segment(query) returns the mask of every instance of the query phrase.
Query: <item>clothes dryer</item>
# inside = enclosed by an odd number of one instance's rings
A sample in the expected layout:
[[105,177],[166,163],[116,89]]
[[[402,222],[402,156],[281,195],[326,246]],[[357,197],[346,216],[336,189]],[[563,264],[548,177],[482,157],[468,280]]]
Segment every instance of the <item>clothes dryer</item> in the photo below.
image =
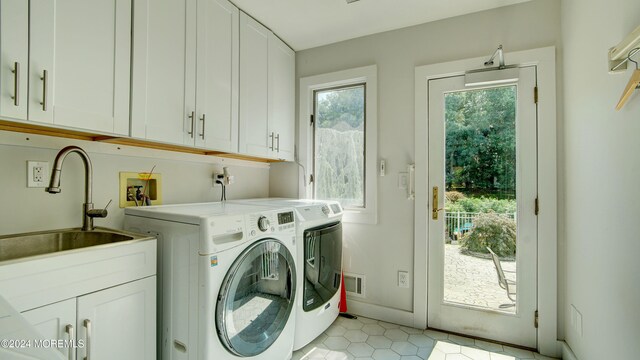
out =
[[298,265],[298,277],[296,303],[297,311],[294,350],[298,350],[308,344],[328,328],[335,320],[339,314],[339,310],[342,264],[342,216],[343,210],[337,201],[301,200],[279,198],[265,198],[260,199],[234,200],[239,204],[249,204],[268,207],[274,209],[285,207],[294,208],[296,221],[297,249],[296,261]]

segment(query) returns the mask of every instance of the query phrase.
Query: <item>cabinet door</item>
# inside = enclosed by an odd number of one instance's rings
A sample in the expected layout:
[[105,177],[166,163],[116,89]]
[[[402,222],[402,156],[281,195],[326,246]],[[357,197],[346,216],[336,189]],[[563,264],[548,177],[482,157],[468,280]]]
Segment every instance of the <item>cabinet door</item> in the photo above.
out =
[[197,126],[196,143],[198,147],[229,152],[238,152],[238,102],[239,80],[239,9],[226,0],[198,0],[197,72],[196,87],[198,121]]
[[134,15],[132,87],[131,137],[183,145],[193,145],[195,140],[195,89],[196,5],[195,0],[156,1],[152,0],[134,0]]
[[270,157],[275,135],[269,132],[268,123],[268,42],[270,31],[252,18],[241,12],[240,17],[240,115],[239,143],[240,153],[248,155],[263,157]]
[[275,35],[271,34],[269,38],[269,128],[276,133],[274,152],[274,156],[280,159],[292,161],[294,157],[295,135],[295,118],[294,114],[295,110],[295,52]]
[[125,135],[129,133],[130,58],[131,40],[131,0],[30,0],[30,9],[29,120],[71,127]]
[[[27,321],[40,333],[44,339],[50,340],[55,339],[68,341],[71,340],[76,340],[76,298],[71,299],[52,304],[21,313]],[[75,350],[68,347],[61,347],[57,349],[70,359],[74,359]]]
[[78,349],[78,358],[88,357],[93,360],[110,360],[114,359],[125,360],[156,360],[156,276],[139,280],[79,297],[77,301],[78,338],[85,341],[85,347]]
[[28,34],[28,2],[24,0],[1,0],[0,5],[0,115],[4,118],[11,118],[23,120],[27,120],[27,103],[28,45],[29,41]]

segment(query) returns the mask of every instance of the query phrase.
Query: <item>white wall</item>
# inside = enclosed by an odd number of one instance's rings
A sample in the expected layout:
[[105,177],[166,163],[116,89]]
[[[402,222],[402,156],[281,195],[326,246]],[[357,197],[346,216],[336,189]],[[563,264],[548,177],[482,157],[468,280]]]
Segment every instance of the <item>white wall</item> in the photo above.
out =
[[[482,56],[490,56],[499,44],[503,44],[507,52],[558,45],[560,37],[560,3],[555,0],[537,0],[531,2],[468,15],[374,35],[303,51],[297,53],[297,78],[374,64],[378,64],[378,119],[379,123],[378,156],[387,160],[387,176],[378,179],[378,225],[346,224],[344,230],[345,247],[344,258],[345,271],[367,276],[367,303],[405,311],[413,311],[413,290],[397,288],[397,270],[413,270],[414,203],[406,199],[406,191],[397,188],[398,172],[403,172],[414,159],[414,72],[415,66]],[[297,196],[295,176],[287,175],[291,181],[288,192],[284,186],[272,187],[270,196]],[[286,172],[280,167],[271,170],[271,179],[277,179]],[[289,163],[286,173],[291,174],[296,165]]]
[[[560,267],[564,267],[564,308],[566,341],[580,360],[621,359],[638,359],[640,355],[640,238],[637,225],[640,214],[640,193],[638,189],[640,174],[640,140],[640,90],[636,93],[623,110],[616,112],[614,108],[630,75],[630,70],[621,75],[608,75],[607,70],[607,51],[640,24],[640,2],[636,0],[562,0],[562,27],[564,50],[564,122],[565,206],[564,213],[566,246],[564,258],[560,258]],[[573,328],[569,308],[572,303],[582,315],[582,336]]]
[[95,219],[94,225],[122,229],[124,224],[124,212],[118,206],[119,172],[147,172],[156,164],[155,173],[162,174],[164,204],[196,202],[220,201],[220,187],[213,189],[212,176],[214,170],[220,171],[224,162],[237,182],[227,188],[227,198],[267,197],[269,187],[269,165],[200,155],[181,154],[157,150],[145,149],[76,140],[63,139],[27,134],[13,133],[0,131],[0,187],[2,191],[0,201],[0,235],[6,234],[81,226],[84,197],[84,168],[80,159],[76,154],[69,155],[64,163],[61,180],[61,193],[53,195],[45,192],[43,188],[26,188],[27,160],[48,161],[51,168],[57,151],[68,145],[82,146],[89,154],[93,164],[93,200],[95,207],[102,208],[112,199],[107,219]]

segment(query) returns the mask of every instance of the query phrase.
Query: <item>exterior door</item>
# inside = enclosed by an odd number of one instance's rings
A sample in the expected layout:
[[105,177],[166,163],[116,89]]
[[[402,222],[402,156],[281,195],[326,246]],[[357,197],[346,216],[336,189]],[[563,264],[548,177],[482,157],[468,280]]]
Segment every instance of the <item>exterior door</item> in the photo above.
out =
[[430,80],[428,87],[428,132],[429,150],[428,191],[430,202],[428,217],[428,327],[534,348],[537,343],[535,316],[537,304],[537,221],[535,212],[537,192],[536,106],[534,96],[536,81],[536,67],[524,67],[514,71],[515,77],[508,80],[494,72],[498,81],[484,81],[481,86],[472,86],[461,76]]
[[256,242],[243,251],[225,276],[217,299],[216,310],[216,322],[217,332],[222,343],[231,353],[241,357],[253,357],[267,350],[278,338],[286,326],[294,304],[296,285],[296,270],[292,255],[283,243],[274,239],[264,239]]

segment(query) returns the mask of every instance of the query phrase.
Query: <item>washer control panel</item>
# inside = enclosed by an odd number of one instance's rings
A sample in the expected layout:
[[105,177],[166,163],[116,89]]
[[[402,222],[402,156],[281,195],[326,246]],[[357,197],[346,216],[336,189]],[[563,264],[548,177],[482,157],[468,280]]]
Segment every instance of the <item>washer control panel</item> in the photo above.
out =
[[281,232],[290,230],[295,231],[295,219],[293,210],[280,210],[276,211],[268,211],[252,214],[248,216],[248,234],[250,237],[261,236],[273,233],[277,231]]

